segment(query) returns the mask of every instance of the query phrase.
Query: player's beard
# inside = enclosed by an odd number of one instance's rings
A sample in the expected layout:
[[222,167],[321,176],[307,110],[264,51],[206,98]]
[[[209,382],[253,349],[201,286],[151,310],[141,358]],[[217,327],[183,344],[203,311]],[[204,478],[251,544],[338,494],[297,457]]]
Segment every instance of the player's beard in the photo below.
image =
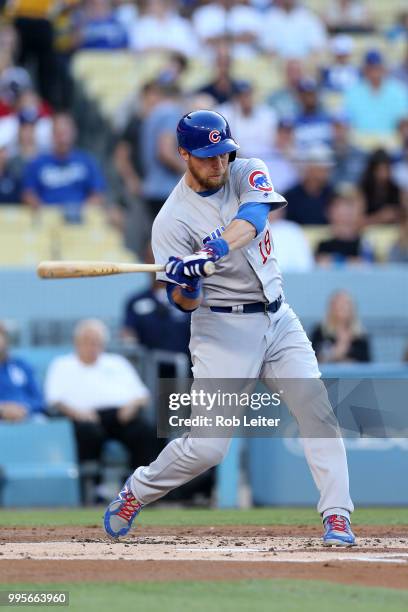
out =
[[227,166],[224,173],[218,177],[206,177],[199,173],[196,168],[193,167],[193,164],[189,164],[189,170],[191,174],[195,180],[200,186],[202,192],[203,191],[219,189],[227,182],[229,174],[229,167]]

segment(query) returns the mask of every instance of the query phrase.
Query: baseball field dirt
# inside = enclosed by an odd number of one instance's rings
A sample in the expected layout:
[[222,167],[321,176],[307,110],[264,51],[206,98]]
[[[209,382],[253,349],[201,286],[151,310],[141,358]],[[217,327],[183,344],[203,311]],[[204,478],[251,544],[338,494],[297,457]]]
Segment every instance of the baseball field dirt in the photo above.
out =
[[[245,581],[282,581],[294,585],[299,581],[307,581],[306,590],[316,588],[316,581],[331,589],[336,584],[358,589],[367,595],[375,588],[383,587],[384,593],[399,592],[403,607],[383,603],[389,610],[408,609],[408,509],[361,511],[355,524],[359,545],[352,548],[326,548],[321,545],[321,527],[313,511],[293,509],[286,514],[288,524],[282,523],[285,513],[283,509],[269,511],[269,524],[263,524],[267,509],[234,512],[173,510],[166,514],[165,510],[144,512],[144,518],[130,536],[119,542],[112,542],[104,534],[98,519],[102,510],[78,511],[79,520],[75,524],[75,511],[62,513],[57,511],[22,513],[0,512],[0,591],[7,585],[13,589],[22,584],[34,586],[69,583],[74,590],[85,582],[102,585],[124,583],[147,585],[200,583],[215,585],[236,583],[240,589]],[[231,524],[223,524],[226,518]]]

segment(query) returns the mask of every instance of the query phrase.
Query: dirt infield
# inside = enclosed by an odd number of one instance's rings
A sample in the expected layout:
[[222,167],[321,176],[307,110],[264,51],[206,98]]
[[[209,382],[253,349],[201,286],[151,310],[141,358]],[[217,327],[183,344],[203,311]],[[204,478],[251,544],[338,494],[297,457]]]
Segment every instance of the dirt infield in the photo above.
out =
[[246,526],[200,527],[138,527],[131,536],[118,543],[110,541],[104,536],[100,526],[64,527],[47,528],[33,527],[0,528],[0,583],[32,582],[36,583],[98,581],[107,582],[126,581],[197,580],[235,580],[254,578],[293,578],[325,580],[346,584],[356,584],[408,589],[408,528],[395,526],[357,527],[358,546],[351,548],[325,548],[321,544],[319,527],[302,526],[292,527],[275,526],[269,527]]

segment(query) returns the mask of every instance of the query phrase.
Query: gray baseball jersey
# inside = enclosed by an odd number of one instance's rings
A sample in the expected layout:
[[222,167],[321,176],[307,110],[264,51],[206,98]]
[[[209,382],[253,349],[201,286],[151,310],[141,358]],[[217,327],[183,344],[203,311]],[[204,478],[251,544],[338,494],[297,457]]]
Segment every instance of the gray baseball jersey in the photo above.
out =
[[[188,187],[183,177],[172,192],[154,221],[152,232],[152,248],[157,263],[166,263],[170,256],[184,257],[202,248],[208,240],[219,237],[238,212],[240,205],[251,202],[270,203],[272,209],[280,208],[286,205],[286,200],[279,194],[274,191],[266,166],[260,159],[237,159],[229,165],[229,177],[225,185],[214,194],[207,196],[199,195]],[[215,306],[219,305],[230,306],[260,301],[272,302],[282,294],[282,280],[274,252],[270,225],[268,221],[263,230],[245,247],[233,251],[226,257],[216,264],[216,274],[203,280],[203,305]],[[157,277],[161,280],[168,280],[165,273],[158,273]]]

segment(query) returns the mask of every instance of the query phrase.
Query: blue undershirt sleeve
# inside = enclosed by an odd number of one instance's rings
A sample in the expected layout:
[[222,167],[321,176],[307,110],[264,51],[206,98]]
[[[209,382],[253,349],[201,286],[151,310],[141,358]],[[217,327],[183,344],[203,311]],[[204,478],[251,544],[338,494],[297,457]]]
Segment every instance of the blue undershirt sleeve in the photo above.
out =
[[255,202],[249,202],[242,205],[234,219],[239,219],[244,220],[250,223],[255,227],[256,231],[256,235],[263,231],[266,223],[267,217],[270,211],[271,207],[269,203]]

